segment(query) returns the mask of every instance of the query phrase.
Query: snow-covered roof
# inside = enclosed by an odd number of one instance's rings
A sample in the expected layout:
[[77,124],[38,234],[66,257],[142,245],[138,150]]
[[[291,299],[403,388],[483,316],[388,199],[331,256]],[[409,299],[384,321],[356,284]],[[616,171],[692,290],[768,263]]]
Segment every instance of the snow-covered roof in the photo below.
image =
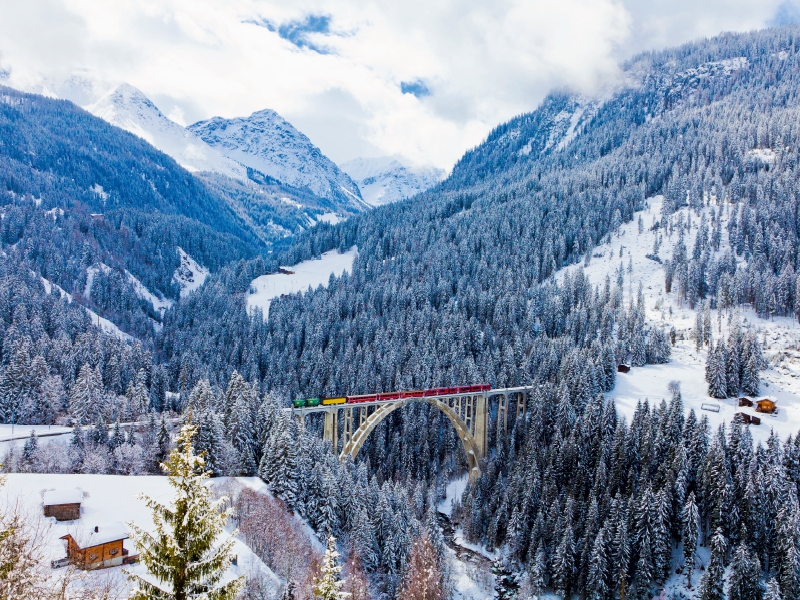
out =
[[[97,526],[98,531],[96,532],[94,527],[84,530],[75,541],[84,549],[101,545],[107,543],[120,540],[127,539],[129,535],[128,527],[122,523],[113,523],[107,525]],[[63,539],[68,536],[62,536]]]
[[72,489],[74,490],[53,490],[45,492],[43,496],[43,502],[44,506],[48,506],[81,503],[83,499],[83,493],[79,490]]

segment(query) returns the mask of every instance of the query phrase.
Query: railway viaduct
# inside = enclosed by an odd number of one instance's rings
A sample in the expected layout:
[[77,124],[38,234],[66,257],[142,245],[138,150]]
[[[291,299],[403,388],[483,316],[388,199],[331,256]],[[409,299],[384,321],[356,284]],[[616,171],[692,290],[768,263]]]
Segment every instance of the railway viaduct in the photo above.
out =
[[304,426],[306,416],[315,413],[324,413],[323,437],[331,442],[335,451],[339,449],[339,420],[343,420],[340,460],[349,455],[355,458],[369,435],[389,414],[413,402],[425,402],[434,406],[447,416],[459,437],[467,457],[470,481],[474,481],[481,475],[480,462],[486,455],[490,400],[497,400],[497,430],[507,431],[509,404],[514,402],[517,417],[523,416],[527,409],[528,395],[534,390],[533,386],[503,388],[465,394],[448,394],[375,401],[289,409],[299,422],[300,426]]

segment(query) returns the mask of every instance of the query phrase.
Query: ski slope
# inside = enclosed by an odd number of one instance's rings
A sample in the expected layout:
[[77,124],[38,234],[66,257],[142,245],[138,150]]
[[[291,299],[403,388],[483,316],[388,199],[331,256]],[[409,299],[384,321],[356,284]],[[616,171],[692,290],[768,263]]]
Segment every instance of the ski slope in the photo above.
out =
[[[618,410],[630,420],[639,400],[649,399],[651,404],[670,397],[667,387],[671,380],[679,380],[685,409],[694,409],[698,416],[705,415],[714,429],[724,422],[729,423],[738,411],[756,415],[754,409],[737,407],[737,399],[718,400],[708,397],[705,376],[707,349],[696,350],[692,334],[697,313],[673,294],[664,292],[664,271],[662,265],[645,257],[653,250],[656,231],[649,231],[655,220],[660,219],[662,198],[658,196],[647,200],[647,208],[635,214],[632,222],[624,224],[608,243],[595,247],[589,266],[582,263],[566,267],[557,274],[558,281],[563,281],[564,274],[582,269],[592,283],[602,285],[607,274],[614,283],[621,261],[625,270],[624,302],[627,307],[631,292],[635,298],[641,282],[645,301],[647,322],[667,329],[674,327],[678,336],[669,364],[635,367],[628,373],[618,373],[615,388],[606,396],[615,400]],[[762,383],[759,397],[769,396],[777,399],[778,414],[774,416],[759,414],[762,424],[749,426],[755,442],[765,442],[773,429],[783,439],[800,431],[800,325],[794,318],[776,317],[770,320],[759,318],[751,308],[742,306],[737,309],[742,329],[755,330],[770,367],[761,373]],[[727,337],[733,311],[711,310],[714,340]],[[727,228],[731,207],[727,206],[723,211],[721,249],[714,254],[719,256],[730,250]],[[679,238],[676,231],[671,239],[664,235],[659,254],[662,260],[670,258]],[[691,212],[692,230],[685,233],[684,242],[690,253],[700,225],[700,217]],[[719,413],[704,411],[701,407],[703,403],[719,404]],[[672,217],[683,215],[684,221],[689,215],[689,208],[683,208]],[[637,223],[641,215],[645,230],[639,234]],[[708,221],[712,207],[704,207]],[[628,273],[629,260],[633,273]]]

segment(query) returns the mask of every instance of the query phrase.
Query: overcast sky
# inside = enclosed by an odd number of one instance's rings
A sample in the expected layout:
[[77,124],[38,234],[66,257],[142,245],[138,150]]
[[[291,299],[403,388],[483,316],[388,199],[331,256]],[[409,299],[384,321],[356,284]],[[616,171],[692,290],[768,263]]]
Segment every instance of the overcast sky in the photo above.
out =
[[59,79],[79,70],[108,81],[125,81],[138,87],[172,118],[184,125],[216,115],[232,117],[271,107],[287,118],[337,163],[359,156],[401,155],[418,163],[450,168],[466,149],[479,143],[493,127],[517,114],[534,109],[549,90],[560,86],[590,93],[614,81],[618,62],[640,51],[672,45],[725,31],[743,31],[800,19],[799,0],[291,0],[0,0],[0,65],[15,86],[30,88],[41,78]]

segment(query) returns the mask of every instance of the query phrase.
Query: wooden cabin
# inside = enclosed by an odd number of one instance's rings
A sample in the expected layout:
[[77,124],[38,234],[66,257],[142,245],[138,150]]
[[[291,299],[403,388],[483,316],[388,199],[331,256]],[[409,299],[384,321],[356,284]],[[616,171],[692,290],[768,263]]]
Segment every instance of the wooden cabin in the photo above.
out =
[[751,417],[749,414],[740,412],[735,414],[735,416],[740,418],[741,422],[744,424],[750,424],[751,422]]
[[627,373],[629,372],[631,368],[629,365],[623,364],[619,364],[617,369],[619,373]]
[[44,493],[43,497],[44,517],[55,517],[57,521],[65,521],[76,520],[80,518],[80,512],[83,495],[81,491],[77,490],[52,490]]
[[775,413],[776,407],[776,403],[773,399],[766,398],[755,401],[756,407],[756,412],[771,414]]
[[752,407],[754,402],[750,399],[746,397],[740,397],[738,401],[738,406],[741,407]]
[[126,560],[128,552],[123,545],[123,540],[128,538],[128,529],[120,524],[93,528],[81,537],[81,542],[75,540],[70,533],[59,538],[67,542],[67,558],[70,563],[84,570],[91,570],[122,565]]

